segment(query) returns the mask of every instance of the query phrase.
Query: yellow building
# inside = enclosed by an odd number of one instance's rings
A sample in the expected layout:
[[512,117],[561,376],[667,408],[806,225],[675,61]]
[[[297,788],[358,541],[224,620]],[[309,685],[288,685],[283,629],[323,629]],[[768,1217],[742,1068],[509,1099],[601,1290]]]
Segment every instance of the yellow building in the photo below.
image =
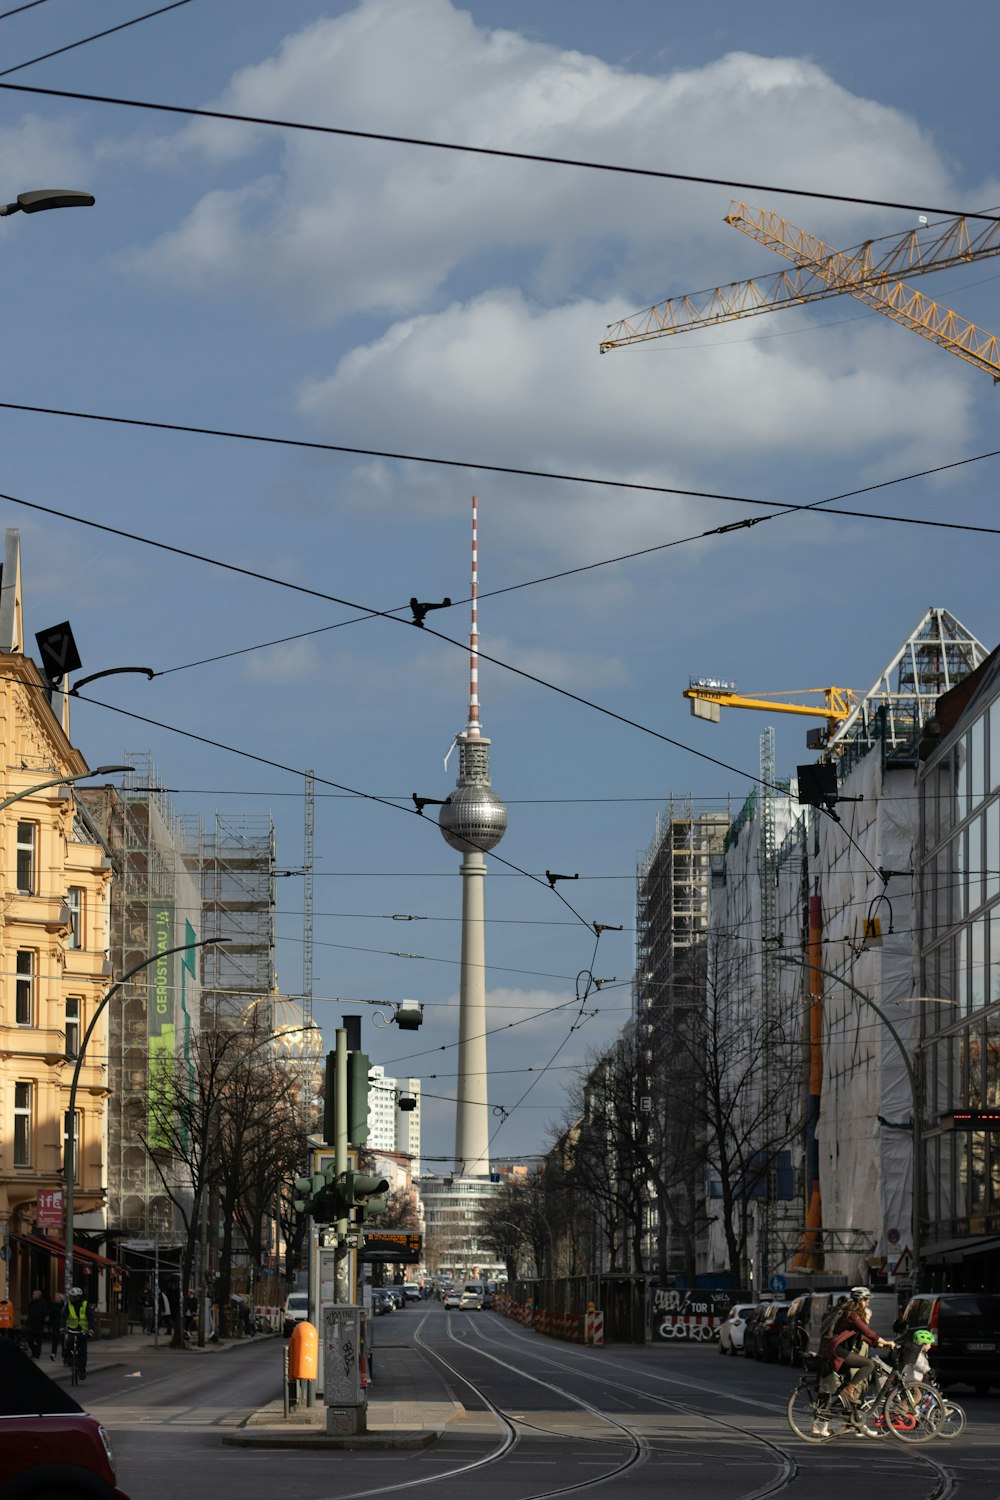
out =
[[[61,1282],[62,1258],[44,1247],[49,1237],[64,1245],[59,1219],[67,1112],[74,1065],[88,1022],[111,981],[107,959],[111,864],[97,835],[66,784],[31,790],[60,777],[87,776],[87,761],[68,739],[68,698],[58,693],[50,706],[45,677],[24,649],[18,533],[7,531],[0,595],[0,804],[0,845],[2,852],[0,923],[0,1238],[6,1253],[0,1268],[0,1284],[22,1314],[34,1286],[53,1292]],[[87,1048],[76,1103],[76,1220],[78,1227],[101,1227],[105,1191],[105,1121],[107,1089],[107,1030],[103,1018]],[[95,1261],[85,1256],[76,1268],[84,1277]]]

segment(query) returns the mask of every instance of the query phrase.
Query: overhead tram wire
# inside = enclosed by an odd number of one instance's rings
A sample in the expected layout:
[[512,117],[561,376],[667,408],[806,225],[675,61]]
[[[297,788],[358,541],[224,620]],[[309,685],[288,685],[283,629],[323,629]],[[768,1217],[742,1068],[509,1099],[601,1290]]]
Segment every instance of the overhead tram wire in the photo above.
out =
[[0,14],[0,21],[25,11],[29,10],[47,2],[47,0],[25,0],[25,2],[5,11]]
[[[409,463],[604,488],[754,506],[781,514],[810,511],[822,506],[826,514],[897,524],[1000,535],[1000,528],[977,526],[971,524],[834,508],[833,502],[882,490],[1000,457],[1000,448],[869,484],[804,504],[725,493],[516,466],[248,432],[7,401],[0,401],[0,409],[160,431],[221,438],[228,440]],[[0,495],[14,503],[29,504],[8,496]]]
[[[69,52],[89,43],[129,28],[160,15],[191,3],[191,0],[171,0],[171,2],[137,17],[104,29],[0,71],[0,79],[31,66]],[[7,11],[6,15],[15,14]],[[20,9],[29,8],[23,5]],[[0,20],[6,18],[0,15]],[[35,4],[41,0],[34,0]]]
[[773,194],[916,213],[931,213],[948,218],[962,218],[999,222],[1000,215],[941,207],[925,202],[916,203],[730,179],[536,153],[328,125],[108,95],[0,82],[0,88],[46,97],[67,99],[191,118],[203,118],[322,135],[411,146],[424,149],[559,166],[613,174],[700,185],[720,186],[732,191]]
[[[276,769],[298,777],[304,777],[306,771],[172,724],[83,695],[77,695],[77,700],[200,743]],[[486,854],[511,871],[552,892],[586,929],[593,932],[593,924],[583,917],[561,893],[546,880],[523,869],[492,850],[485,850]],[[402,814],[425,821],[417,811],[373,793],[362,791],[317,775],[317,782],[391,809]]]

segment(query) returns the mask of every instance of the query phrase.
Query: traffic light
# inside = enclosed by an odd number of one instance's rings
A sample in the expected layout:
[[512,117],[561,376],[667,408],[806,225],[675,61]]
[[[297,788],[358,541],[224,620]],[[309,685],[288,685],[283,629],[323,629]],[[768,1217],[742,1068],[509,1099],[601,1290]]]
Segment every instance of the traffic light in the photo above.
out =
[[347,1058],[348,1080],[348,1143],[358,1147],[366,1145],[368,1140],[369,1084],[370,1061],[368,1056],[360,1051],[350,1051]]
[[[352,1146],[365,1146],[368,1140],[369,1082],[370,1058],[362,1052],[354,1050],[347,1053],[347,1140]],[[326,1056],[323,1133],[325,1143],[332,1148],[336,1143],[336,1052],[331,1050]]]
[[325,1143],[332,1148],[335,1144],[336,1131],[335,1120],[335,1106],[336,1052],[331,1050],[327,1054],[325,1072],[324,1105],[323,1120],[323,1138]]
[[325,1193],[328,1183],[325,1173],[319,1173],[309,1177],[296,1178],[293,1185],[296,1195],[293,1201],[294,1210],[300,1214],[307,1214],[316,1219],[316,1211],[317,1203]]
[[359,1225],[368,1216],[383,1214],[387,1208],[387,1200],[384,1195],[388,1192],[389,1186],[388,1180],[352,1170],[345,1173],[343,1179],[344,1193],[349,1206],[357,1208]]

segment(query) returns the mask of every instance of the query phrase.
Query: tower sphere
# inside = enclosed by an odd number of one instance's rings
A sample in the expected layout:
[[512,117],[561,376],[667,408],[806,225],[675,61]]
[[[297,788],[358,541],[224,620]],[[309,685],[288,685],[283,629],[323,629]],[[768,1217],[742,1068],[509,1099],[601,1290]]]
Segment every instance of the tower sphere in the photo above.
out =
[[443,837],[451,847],[463,853],[493,849],[501,840],[507,828],[507,808],[489,785],[459,785],[450,795],[449,802],[440,808],[439,824]]

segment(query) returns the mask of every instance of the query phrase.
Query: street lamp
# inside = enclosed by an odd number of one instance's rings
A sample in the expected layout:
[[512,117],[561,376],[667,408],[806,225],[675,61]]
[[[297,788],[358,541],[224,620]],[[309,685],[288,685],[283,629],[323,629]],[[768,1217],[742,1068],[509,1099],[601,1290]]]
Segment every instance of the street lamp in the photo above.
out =
[[0,216],[8,216],[19,211],[29,214],[52,209],[94,205],[95,199],[91,193],[66,189],[46,189],[20,193],[14,202],[0,206]]
[[17,801],[55,786],[70,785],[78,781],[94,777],[129,772],[135,769],[130,765],[108,765],[72,775],[56,777],[13,794],[0,802],[0,812]]
[[87,1046],[99,1019],[113,997],[131,977],[170,954],[210,945],[225,943],[230,939],[217,937],[177,945],[161,950],[135,965],[110,987],[97,1006],[82,1038],[76,1060],[70,1091],[64,1162],[64,1188],[65,1272],[64,1284],[67,1300],[73,1283],[73,1228],[76,1157],[75,1148],[75,1106],[80,1074]]
[[[788,954],[779,954],[779,960],[816,973],[835,983],[839,983],[865,1005],[875,1012],[887,1029],[903,1061],[911,1094],[912,1120],[912,1168],[911,1230],[914,1273],[918,1270],[920,1262],[920,1229],[922,1217],[922,1107],[918,1077],[908,1050],[895,1026],[883,1009],[869,995],[837,973],[826,969],[804,958],[800,959]],[[907,997],[907,1003],[922,1003],[954,1005],[956,1001],[934,997]]]

